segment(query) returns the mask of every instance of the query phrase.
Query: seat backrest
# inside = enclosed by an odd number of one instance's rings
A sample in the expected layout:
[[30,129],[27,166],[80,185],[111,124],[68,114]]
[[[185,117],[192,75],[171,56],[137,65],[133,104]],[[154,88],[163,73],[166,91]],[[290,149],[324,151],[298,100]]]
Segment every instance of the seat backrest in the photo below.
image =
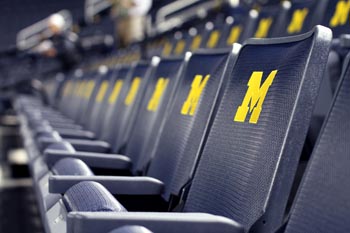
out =
[[312,29],[313,26],[322,23],[322,14],[319,13],[324,11],[326,6],[325,1],[311,0],[295,0],[291,2],[286,2],[284,3],[287,8],[287,12],[278,19],[280,27],[278,29],[280,30],[274,30],[272,37],[287,36],[294,35],[304,33]]
[[276,5],[271,5],[263,6],[259,11],[258,18],[255,24],[253,37],[258,38],[270,38],[274,31],[280,31],[281,29],[278,19],[282,17],[287,11],[283,6],[282,4],[274,4]]
[[226,17],[225,21],[225,25],[223,26],[223,30],[220,30],[222,34],[218,43],[218,47],[231,47],[233,43],[242,42],[253,35],[253,26],[256,19],[251,13],[250,15],[250,9],[244,6],[241,6],[234,8],[229,12],[230,16]]
[[[223,49],[221,50],[199,50],[192,55],[187,66],[175,95],[174,100],[167,110],[168,115],[161,133],[160,133],[156,148],[147,175],[161,180],[165,185],[165,190],[163,197],[168,201],[171,193],[171,179],[176,175],[188,177],[191,169],[195,162],[196,157],[207,131],[216,101],[219,90],[223,82],[223,73],[226,67],[230,49]],[[185,172],[175,171],[178,161],[185,157],[188,157],[188,163],[182,168]]]
[[95,134],[95,129],[97,132],[100,125],[101,124],[99,124],[101,116],[105,113],[107,105],[108,97],[113,89],[116,78],[118,75],[118,69],[110,69],[102,78],[100,85],[99,85],[97,93],[93,101],[93,105],[91,111],[91,113],[87,115],[88,119],[86,123],[86,129],[93,131]]
[[349,16],[350,10],[350,2],[346,0],[327,0],[328,4],[326,8],[325,12],[323,16],[323,21],[322,25],[326,26],[332,29],[333,34],[334,38],[338,38],[341,34],[345,34],[350,32]]
[[106,140],[112,145],[112,149],[114,153],[118,153],[121,148],[125,145],[125,138],[126,134],[129,129],[129,124],[133,124],[136,112],[135,111],[139,106],[144,93],[145,89],[148,84],[148,80],[151,67],[149,63],[144,61],[139,61],[132,66],[134,66],[131,71],[123,82],[122,91],[120,94],[116,103],[106,117],[103,129],[104,131],[105,136],[101,137]]
[[130,136],[127,141],[127,146],[124,154],[128,156],[133,161],[133,165],[132,169],[134,173],[137,171],[138,160],[142,157],[142,159],[148,161],[154,146],[164,118],[166,113],[166,109],[168,105],[173,98],[174,93],[181,77],[181,73],[184,65],[184,60],[182,56],[181,58],[165,58],[161,60],[155,70],[151,75],[148,85],[134,123]]
[[324,124],[305,173],[296,198],[292,208],[290,219],[286,228],[286,232],[350,232],[350,224],[347,217],[350,216],[350,184],[349,180],[350,174],[350,150],[349,146],[350,134],[350,66],[349,60],[349,55],[345,62],[343,73],[330,111]]
[[92,128],[92,130],[95,134],[97,138],[103,139],[107,138],[109,132],[109,128],[105,128],[107,127],[109,122],[107,122],[114,110],[118,104],[119,103],[118,101],[119,97],[123,94],[124,96],[127,91],[127,88],[123,88],[124,81],[132,74],[132,69],[129,65],[125,65],[118,68],[118,71],[114,74],[115,76],[114,83],[113,83],[111,92],[107,95],[108,97],[106,101],[105,105],[101,111],[101,115],[100,113],[97,120]]
[[98,93],[101,85],[106,76],[108,76],[108,68],[105,66],[100,66],[97,72],[97,75],[92,77],[88,82],[83,92],[84,93],[84,97],[80,103],[81,108],[78,114],[77,122],[85,126],[90,118],[93,108],[96,104],[95,100]]
[[226,87],[197,168],[184,210],[190,212],[205,212],[224,216],[233,219],[242,225],[248,231],[254,224],[254,229],[260,232],[272,232],[281,222],[304,142],[326,62],[331,41],[331,31],[326,28],[319,26],[315,30],[303,35],[286,38],[278,38],[258,40],[254,39],[248,41],[242,48],[233,69],[228,69],[229,82]]
[[81,70],[78,70],[71,74],[66,78],[68,79],[65,83],[62,89],[61,99],[59,105],[59,107],[60,111],[69,117],[73,118],[73,111],[75,104],[77,96],[78,86],[79,88],[79,83],[82,82],[82,76],[83,74]]

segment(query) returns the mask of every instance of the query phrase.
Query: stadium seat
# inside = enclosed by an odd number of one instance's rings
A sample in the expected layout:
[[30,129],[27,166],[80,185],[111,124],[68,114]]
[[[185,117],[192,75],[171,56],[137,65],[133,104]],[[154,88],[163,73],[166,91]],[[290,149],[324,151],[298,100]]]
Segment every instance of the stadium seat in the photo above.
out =
[[342,0],[329,0],[325,2],[327,2],[327,6],[324,14],[323,17],[322,25],[329,27],[332,30],[334,38],[338,38],[342,34],[350,33],[349,32],[349,26],[348,22],[349,18],[350,5],[348,1]]
[[[94,182],[81,182],[69,188],[58,185],[59,178],[50,179],[50,191],[65,192],[63,198],[46,213],[47,226],[54,232],[86,232],[106,232],[125,225],[142,225],[154,232],[246,232],[250,229],[261,232],[270,232],[276,229],[282,222],[286,205],[301,151],[310,121],[317,94],[331,41],[331,32],[326,28],[319,26],[309,33],[294,37],[246,41],[236,60],[231,59],[224,75],[227,79],[227,84],[219,96],[220,102],[216,109],[216,115],[202,151],[197,168],[191,166],[189,174],[196,171],[188,193],[183,193],[186,198],[183,209],[184,213],[156,213],[128,212],[106,189]],[[189,169],[188,162],[191,158],[200,156],[197,151],[191,155],[187,153],[177,161],[176,176],[173,176],[172,187],[177,187],[184,176],[178,175]],[[118,186],[117,182],[104,186],[114,194],[123,193],[128,185]],[[161,169],[172,162],[163,160]],[[162,177],[168,176],[169,170],[164,170]],[[66,176],[66,182],[75,176]],[[153,172],[151,166],[148,172]]]
[[285,14],[286,16],[287,10],[282,4],[280,4],[263,6],[259,9],[258,10],[258,16],[253,30],[254,34],[250,36],[252,37],[259,38],[269,38],[273,36],[274,31],[279,31],[283,30],[281,25],[280,24],[279,19],[284,17]]
[[[168,106],[173,97],[175,91],[181,77],[182,77],[181,73],[184,65],[183,62],[183,58],[162,58],[153,74],[151,74],[150,85],[147,89],[140,106],[134,123],[130,130],[130,136],[124,135],[125,142],[121,143],[125,156],[119,155],[108,155],[98,154],[79,152],[63,152],[51,150],[46,150],[45,153],[49,167],[53,165],[60,159],[66,157],[72,157],[81,159],[89,165],[94,168],[129,169],[132,168],[135,173],[136,171],[136,163],[141,155],[150,155],[154,147],[156,139]],[[110,159],[115,159],[114,162]]]
[[[191,174],[191,171],[195,165],[198,154],[208,131],[219,91],[224,81],[223,76],[231,49],[209,50],[200,50],[194,53],[189,60],[186,68],[176,91],[174,99],[167,111],[167,115],[160,132],[156,135],[153,134],[150,143],[154,143],[155,147],[151,150],[142,151],[130,144],[129,155],[138,160],[133,168],[133,175],[141,174],[145,175],[140,177],[100,176],[89,177],[79,176],[51,176],[49,179],[49,174],[40,181],[42,189],[47,189],[46,183],[48,179],[55,184],[49,186],[51,191],[63,193],[73,184],[85,179],[91,180],[94,179],[107,186],[114,187],[120,190],[119,194],[144,195],[162,196],[163,198],[156,202],[155,208],[168,208],[170,198],[173,176],[181,176],[180,186],[184,186]],[[177,162],[185,158],[188,160],[187,165],[181,173],[177,171]],[[231,60],[234,58],[240,45],[235,45]],[[96,155],[95,160],[105,160],[100,155]],[[177,190],[176,195],[180,192],[181,187],[176,187]],[[178,131],[180,125],[182,130]],[[140,137],[143,135],[136,135],[135,136]],[[204,67],[203,64],[209,64]],[[178,148],[184,148],[179,151]]]
[[280,25],[280,30],[276,30],[272,33],[274,37],[300,34],[310,30],[313,26],[321,23],[323,13],[326,6],[325,1],[316,1],[312,0],[304,1],[295,0],[293,1],[284,3],[287,9],[287,13],[282,15],[278,20]]
[[349,202],[350,188],[348,180],[349,174],[350,176],[348,167],[350,162],[348,145],[349,119],[350,112],[349,103],[350,98],[349,91],[350,86],[349,59],[349,55],[345,62],[341,80],[334,98],[331,109],[324,124],[320,135],[310,160],[292,209],[285,231],[286,232],[349,232],[350,225],[346,218],[349,214]]

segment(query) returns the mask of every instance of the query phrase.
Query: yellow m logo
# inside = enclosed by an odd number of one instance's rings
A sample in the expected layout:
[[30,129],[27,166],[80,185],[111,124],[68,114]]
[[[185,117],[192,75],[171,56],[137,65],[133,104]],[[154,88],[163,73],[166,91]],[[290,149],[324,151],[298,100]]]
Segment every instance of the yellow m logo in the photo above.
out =
[[126,97],[124,101],[124,104],[127,106],[131,105],[135,99],[136,96],[142,80],[140,77],[135,77],[132,82],[131,86]]
[[263,38],[267,37],[269,30],[273,21],[271,17],[267,18],[264,18],[260,20],[258,28],[255,34],[255,37],[259,38]]
[[149,102],[148,101],[147,109],[148,111],[152,111],[153,112],[157,111],[158,106],[161,99],[166,89],[169,82],[169,79],[163,78],[159,78],[155,87],[155,89]]
[[295,10],[293,14],[292,19],[287,29],[287,32],[290,34],[297,33],[301,31],[306,17],[309,11],[307,8],[305,8],[301,9]]
[[239,122],[244,122],[249,111],[251,115],[249,122],[255,124],[257,123],[261,112],[263,103],[269,88],[271,85],[278,71],[274,69],[268,76],[264,83],[261,86],[261,81],[263,76],[263,72],[257,71],[253,72],[248,83],[248,89],[241,105],[239,106],[234,118],[234,121]]
[[334,15],[333,16],[330,21],[330,27],[336,27],[345,24],[348,18],[349,13],[350,9],[350,0],[347,1],[343,0],[342,0],[337,3]]
[[96,96],[96,97],[95,101],[98,102],[102,102],[104,98],[107,91],[109,85],[108,81],[103,81],[100,87],[97,95]]
[[196,75],[191,85],[191,89],[187,97],[187,98],[182,107],[181,112],[182,115],[188,115],[193,116],[196,110],[197,105],[200,99],[202,93],[210,77],[210,75],[206,75],[204,79],[202,75]]
[[190,50],[193,51],[197,50],[200,46],[201,44],[202,39],[201,35],[197,35],[193,38],[192,43],[190,47]]
[[85,96],[83,96],[87,99],[89,99],[93,92],[95,86],[95,82],[91,80],[85,85],[87,86],[83,88],[86,90],[83,90],[87,92],[85,92]]
[[112,93],[110,95],[108,100],[109,104],[114,104],[117,100],[123,84],[123,80],[117,80],[114,86]]
[[235,26],[231,28],[231,31],[229,37],[227,39],[227,45],[231,45],[236,42],[237,42],[239,38],[242,31],[242,27],[240,26]]
[[176,45],[174,53],[176,54],[174,55],[178,55],[182,54],[185,48],[186,44],[185,40],[182,39],[178,41]]
[[206,46],[208,47],[206,48],[214,48],[216,47],[218,42],[220,38],[220,32],[219,30],[216,30],[212,31],[210,35]]

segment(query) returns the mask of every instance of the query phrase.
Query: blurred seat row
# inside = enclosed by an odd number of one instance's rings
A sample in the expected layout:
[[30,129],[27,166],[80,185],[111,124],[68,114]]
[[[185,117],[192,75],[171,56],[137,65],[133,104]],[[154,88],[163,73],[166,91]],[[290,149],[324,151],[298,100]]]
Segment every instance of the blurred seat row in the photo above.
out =
[[[342,22],[341,12],[346,1],[303,1],[291,5],[265,6],[256,17],[248,10],[243,15],[255,18],[255,24],[261,27],[263,17],[273,17],[268,24],[280,24],[279,35],[306,33],[280,38],[252,39],[231,35],[243,31],[237,23],[251,27],[248,19],[240,21],[227,19],[220,24],[203,25],[203,31],[190,29],[188,35],[174,32],[147,41],[148,56],[140,60],[139,47],[135,45],[103,60],[84,66],[57,79],[49,79],[44,84],[47,102],[35,96],[23,95],[16,99],[15,106],[20,118],[21,128],[41,215],[46,232],[146,232],[348,232],[350,228],[348,221],[350,197],[349,169],[350,161],[348,143],[350,135],[350,85],[348,49],[349,37],[332,40],[332,30],[323,26],[312,27],[319,17],[329,21],[328,11],[335,11],[329,26],[334,26],[333,21]],[[313,116],[323,79],[338,84],[331,104],[324,107],[328,112],[302,179],[296,195],[292,193],[305,139],[312,128]],[[225,32],[230,39],[220,39]],[[219,46],[219,40],[226,41],[224,46]],[[285,24],[296,19],[296,24]],[[171,42],[169,35],[177,40]],[[267,9],[277,8],[274,12]],[[287,29],[285,34],[281,28]]]

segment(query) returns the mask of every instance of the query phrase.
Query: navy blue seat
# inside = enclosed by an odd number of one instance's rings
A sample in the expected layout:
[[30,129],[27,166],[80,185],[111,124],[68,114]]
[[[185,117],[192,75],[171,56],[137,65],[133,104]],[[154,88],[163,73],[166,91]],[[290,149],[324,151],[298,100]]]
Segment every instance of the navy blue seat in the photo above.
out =
[[[146,90],[140,105],[136,110],[135,119],[128,119],[134,123],[129,124],[128,128],[123,135],[123,138],[118,141],[120,145],[118,150],[122,155],[109,155],[110,158],[120,159],[119,165],[108,160],[104,161],[100,154],[95,154],[96,159],[91,159],[94,154],[90,153],[78,152],[69,153],[62,151],[47,150],[45,153],[49,166],[53,165],[58,160],[64,157],[72,157],[81,159],[93,168],[98,168],[125,169],[127,170],[131,168],[134,174],[136,174],[137,166],[139,159],[144,156],[151,156],[156,141],[168,106],[173,98],[177,85],[182,77],[181,73],[184,65],[183,58],[165,58],[160,61],[155,70],[150,76],[149,84]],[[149,157],[143,159],[148,161]]]
[[241,43],[245,40],[253,36],[254,30],[253,26],[255,25],[256,17],[254,17],[254,13],[251,13],[248,7],[242,5],[232,9],[228,12],[229,16],[226,17],[225,21],[218,44],[218,47],[230,47],[234,43]]
[[273,37],[293,35],[304,33],[312,29],[313,25],[321,24],[322,20],[322,17],[327,1],[322,1],[308,0],[306,1],[294,0],[290,2],[285,3],[287,10],[286,14],[282,14],[278,20],[279,28],[273,32]]
[[[130,142],[126,150],[133,159],[137,160],[134,167],[132,168],[133,174],[141,174],[144,176],[138,177],[126,177],[114,176],[110,177],[100,176],[89,177],[65,176],[52,176],[49,181],[54,184],[49,188],[53,192],[63,193],[67,188],[82,180],[95,180],[107,186],[114,187],[119,190],[118,194],[145,195],[152,195],[157,196],[161,195],[167,206],[172,194],[179,195],[182,188],[192,175],[191,173],[198,157],[201,147],[209,129],[219,91],[223,83],[223,73],[225,70],[230,50],[225,49],[212,51],[204,50],[200,50],[194,53],[189,60],[185,70],[181,76],[172,103],[167,107],[165,119],[163,123],[158,122],[156,126],[162,130],[156,134],[151,134],[147,141],[148,145],[139,148]],[[138,134],[131,138],[131,142],[138,143],[142,135],[139,131]],[[186,166],[181,167],[181,173],[178,167],[179,161],[185,159],[187,161]],[[172,183],[173,176],[179,176],[176,188]],[[235,44],[235,50],[231,56],[234,57],[239,46]],[[209,64],[204,67],[203,64]]]
[[254,26],[254,33],[251,37],[260,38],[269,38],[273,36],[274,31],[281,31],[282,29],[279,20],[281,18],[286,14],[287,10],[282,4],[277,4],[273,5],[269,5],[263,6],[258,10],[258,14],[256,22]]
[[350,225],[347,219],[350,213],[349,210],[350,185],[348,180],[350,175],[348,167],[350,163],[349,148],[349,138],[350,126],[349,122],[350,110],[349,104],[350,98],[350,84],[349,55],[345,62],[341,80],[339,85],[330,111],[324,124],[320,135],[310,160],[291,211],[290,217],[285,232],[349,232],[350,230]]
[[[163,213],[121,212],[115,213],[72,211],[67,215],[67,232],[83,232],[108,231],[124,225],[142,225],[154,232],[240,232],[251,230],[262,232],[271,232],[282,224],[284,212],[315,102],[326,62],[331,41],[331,31],[323,27],[316,27],[313,31],[296,37],[259,40],[251,40],[245,43],[236,59],[232,55],[224,76],[228,80],[219,97],[219,105],[215,108],[216,114],[207,138],[203,138],[205,146],[193,153],[184,153],[181,159],[169,157],[156,160],[157,152],[148,173],[156,172],[155,166],[158,162],[158,173],[164,178],[174,173],[171,187],[177,187],[186,176],[191,185],[188,194],[183,193],[184,213]],[[47,212],[48,225],[55,227],[54,221],[57,217],[57,213],[64,212],[70,208],[60,201]],[[169,153],[173,150],[191,152],[194,147],[182,146],[181,142],[177,146],[162,144],[160,139],[158,147],[163,148]],[[123,193],[128,185],[118,185],[115,179],[113,184],[104,183],[100,180],[111,193]],[[59,190],[55,178],[50,180],[50,190],[61,192],[65,189]],[[200,156],[198,166],[189,166],[190,160]],[[175,141],[178,133],[172,131],[167,140]],[[175,191],[166,185],[164,196]],[[168,169],[168,164],[177,163],[174,172]],[[196,140],[196,135],[189,132],[188,136],[192,141]],[[79,196],[84,194],[73,194],[68,190],[69,195]],[[195,172],[192,182],[190,178],[191,172]],[[185,127],[177,131],[188,131]],[[197,112],[195,117],[203,117]],[[65,225],[64,220],[59,223]]]
[[349,17],[350,5],[348,1],[344,0],[328,0],[327,3],[328,3],[326,8],[324,12],[323,18],[322,25],[326,26],[332,29],[333,34],[334,38],[338,38],[341,34],[347,34],[350,32]]

